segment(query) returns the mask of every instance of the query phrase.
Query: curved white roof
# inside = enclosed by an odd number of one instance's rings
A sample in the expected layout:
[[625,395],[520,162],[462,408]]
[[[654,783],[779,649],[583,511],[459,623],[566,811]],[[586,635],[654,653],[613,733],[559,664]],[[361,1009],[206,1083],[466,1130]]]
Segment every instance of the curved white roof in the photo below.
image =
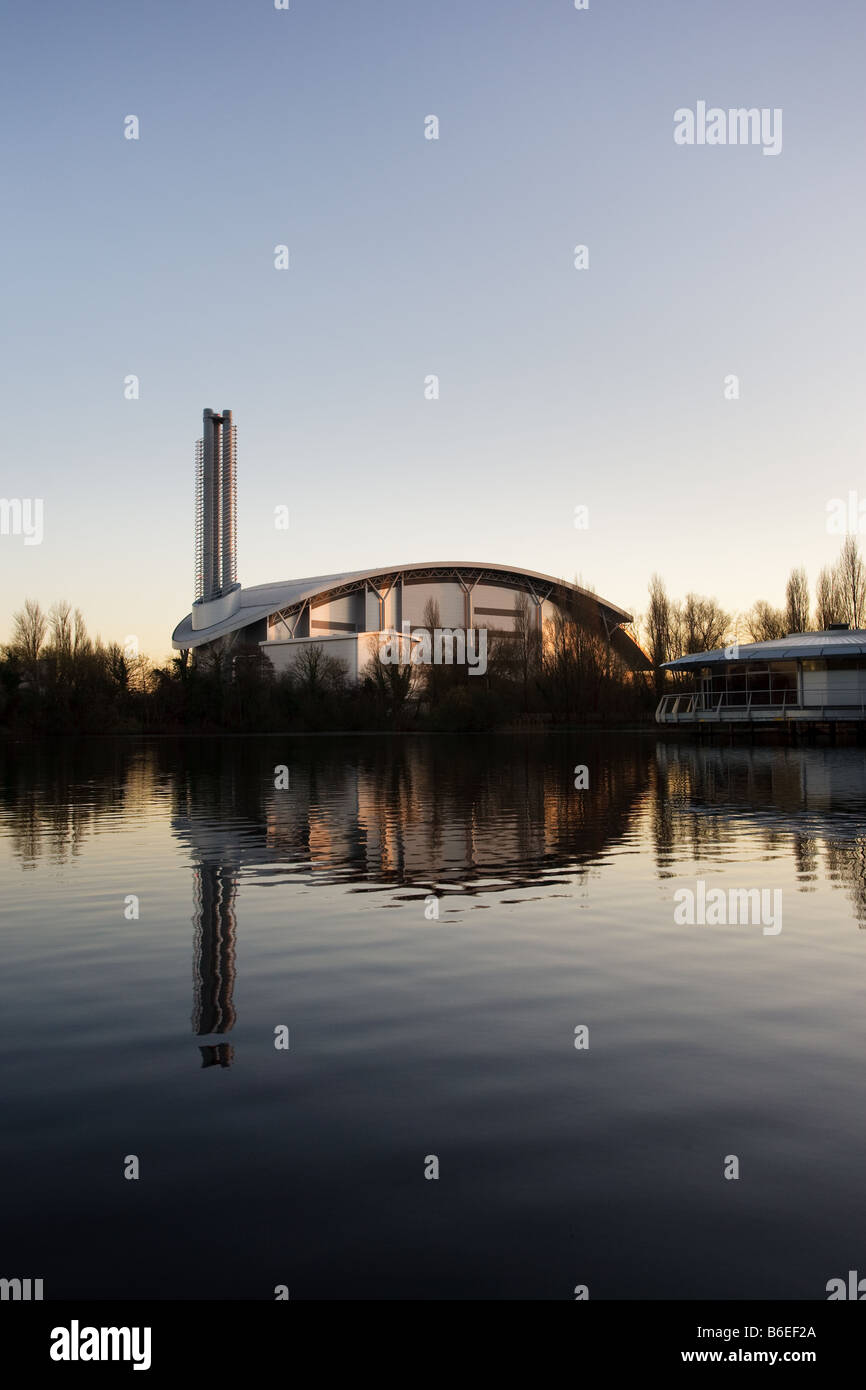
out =
[[714,651],[691,654],[663,664],[663,669],[678,670],[715,665],[735,661],[745,662],[816,659],[832,656],[854,658],[866,654],[866,629],[846,629],[787,634],[784,638],[754,643],[734,644]]
[[253,586],[240,590],[238,606],[229,616],[208,627],[193,628],[191,613],[179,623],[172,636],[172,644],[177,649],[197,647],[258,621],[275,612],[345,587],[359,586],[366,581],[392,579],[402,575],[421,579],[420,571],[432,572],[430,578],[443,580],[460,575],[468,578],[480,575],[488,582],[510,582],[513,586],[522,579],[545,590],[552,586],[559,591],[570,591],[596,603],[613,626],[631,622],[631,615],[589,591],[552,576],[508,565],[499,565],[482,562],[453,562],[437,561],[326,575]]

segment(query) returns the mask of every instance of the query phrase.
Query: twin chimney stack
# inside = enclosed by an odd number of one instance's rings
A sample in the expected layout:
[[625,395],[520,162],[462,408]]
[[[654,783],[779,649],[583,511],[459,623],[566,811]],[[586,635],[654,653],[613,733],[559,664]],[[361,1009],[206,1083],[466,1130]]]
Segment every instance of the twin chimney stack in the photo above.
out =
[[236,567],[236,430],[229,409],[217,415],[211,408],[203,411],[203,436],[196,444],[196,523],[195,602],[206,602],[219,598],[237,586]]

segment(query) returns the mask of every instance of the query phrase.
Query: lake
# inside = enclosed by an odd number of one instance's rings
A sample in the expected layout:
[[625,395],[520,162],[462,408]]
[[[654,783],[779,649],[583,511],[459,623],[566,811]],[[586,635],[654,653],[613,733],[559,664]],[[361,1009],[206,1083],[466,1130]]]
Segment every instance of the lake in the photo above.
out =
[[[644,735],[575,733],[524,736],[117,739],[0,744],[0,808],[3,1277],[43,1277],[46,1298],[273,1299],[279,1285],[294,1299],[573,1299],[582,1286],[592,1299],[824,1299],[827,1280],[866,1267],[863,1194],[866,911],[866,749],[702,746]],[[733,903],[779,893],[778,932],[755,920],[678,922],[676,893],[697,888]]]

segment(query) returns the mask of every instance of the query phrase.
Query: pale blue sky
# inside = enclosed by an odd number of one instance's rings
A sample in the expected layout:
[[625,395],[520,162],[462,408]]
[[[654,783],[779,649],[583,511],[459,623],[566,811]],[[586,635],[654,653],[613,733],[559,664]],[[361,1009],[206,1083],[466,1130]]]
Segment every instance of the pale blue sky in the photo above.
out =
[[[759,596],[778,602],[791,564],[806,563],[811,581],[840,545],[825,529],[826,501],[858,487],[863,495],[864,99],[866,8],[856,0],[730,0],[718,5],[685,0],[596,0],[582,13],[568,0],[295,0],[281,13],[268,0],[87,0],[9,9],[3,24],[2,378],[5,385],[0,496],[44,498],[46,535],[40,547],[0,535],[0,641],[23,598],[68,598],[106,638],[133,634],[159,659],[192,599],[193,455],[203,407],[234,409],[239,441],[239,577],[245,583],[435,558],[502,561],[585,581],[620,606],[642,609],[650,572],[660,569],[676,594],[693,587],[741,610]],[[677,147],[672,113],[701,99],[718,106],[782,107],[783,153],[773,159],[753,147]],[[273,508],[286,503],[292,515],[288,533],[273,529]],[[740,375],[741,400],[723,400],[725,374]],[[291,270],[273,269],[275,244],[290,245]],[[590,270],[572,268],[575,243],[589,244]],[[426,374],[440,375],[441,399],[424,401]],[[140,376],[141,399],[123,400],[126,374]],[[140,117],[140,141],[123,139],[123,118]],[[424,140],[426,115],[440,117],[440,141]],[[575,505],[589,505],[590,529],[574,530]]]

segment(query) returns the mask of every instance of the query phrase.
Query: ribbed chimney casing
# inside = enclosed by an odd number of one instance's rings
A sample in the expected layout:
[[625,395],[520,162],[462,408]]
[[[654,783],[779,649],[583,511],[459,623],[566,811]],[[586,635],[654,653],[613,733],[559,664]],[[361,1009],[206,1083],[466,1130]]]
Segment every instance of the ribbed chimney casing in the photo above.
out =
[[204,496],[203,438],[196,441],[195,527],[195,567],[194,586],[195,602],[201,602],[204,596]]
[[196,514],[195,601],[208,601],[219,597],[237,585],[236,546],[236,432],[229,409],[219,415],[206,408],[203,413],[203,435],[196,447]]
[[202,579],[203,599],[207,601],[217,596],[219,584],[217,564],[219,509],[219,492],[217,484],[217,442],[214,412],[206,408],[203,413],[202,470],[202,530],[203,550]]
[[221,439],[222,446],[221,457],[220,501],[221,509],[221,537],[220,580],[222,593],[228,591],[236,582],[236,435],[230,410],[224,410],[222,416]]

